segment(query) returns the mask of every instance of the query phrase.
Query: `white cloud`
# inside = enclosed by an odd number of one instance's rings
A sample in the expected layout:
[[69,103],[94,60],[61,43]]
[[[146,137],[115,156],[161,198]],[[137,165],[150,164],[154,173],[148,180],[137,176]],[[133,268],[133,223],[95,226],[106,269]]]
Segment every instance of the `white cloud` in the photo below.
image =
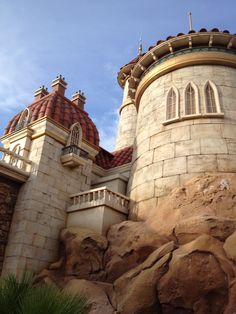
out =
[[102,115],[100,119],[92,118],[95,123],[99,131],[100,139],[100,146],[107,150],[111,152],[114,151],[117,133],[119,117],[118,109],[113,109],[113,110],[106,113],[106,114]]
[[108,62],[104,64],[104,68],[109,75],[109,76],[116,77],[117,77],[117,73],[119,69],[118,65],[115,64],[111,62]]
[[22,48],[18,48],[17,50],[11,51],[3,48],[0,52],[0,111],[5,112],[12,112],[17,109],[25,106],[33,100],[33,94],[40,71],[35,65],[35,64],[27,50]]

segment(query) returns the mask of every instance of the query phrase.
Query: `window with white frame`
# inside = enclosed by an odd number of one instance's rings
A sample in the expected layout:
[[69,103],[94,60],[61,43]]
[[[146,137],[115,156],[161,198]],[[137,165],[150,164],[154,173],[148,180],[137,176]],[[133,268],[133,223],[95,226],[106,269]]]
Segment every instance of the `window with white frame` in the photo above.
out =
[[178,91],[176,87],[171,87],[168,92],[167,94],[166,105],[166,119],[167,121],[177,119],[179,116],[179,96]]
[[213,82],[209,81],[207,81],[204,87],[204,92],[205,108],[205,112],[208,113],[220,113],[221,111],[219,100],[219,96],[218,91],[216,86]]
[[185,115],[194,115],[199,114],[199,98],[197,86],[192,82],[189,82],[185,88],[184,93],[184,109]]
[[[221,109],[218,90],[216,85],[212,81],[208,80],[201,91],[204,94],[200,96],[204,101],[204,105],[205,109],[200,110],[200,104],[199,91],[197,86],[193,82],[189,82],[185,87],[183,93],[183,103],[180,108],[179,96],[179,92],[177,88],[173,86],[168,91],[166,97],[166,110],[165,112],[166,118],[163,124],[168,124],[177,121],[194,118],[213,116],[218,117],[223,117],[224,114]],[[183,111],[183,115],[181,114]]]

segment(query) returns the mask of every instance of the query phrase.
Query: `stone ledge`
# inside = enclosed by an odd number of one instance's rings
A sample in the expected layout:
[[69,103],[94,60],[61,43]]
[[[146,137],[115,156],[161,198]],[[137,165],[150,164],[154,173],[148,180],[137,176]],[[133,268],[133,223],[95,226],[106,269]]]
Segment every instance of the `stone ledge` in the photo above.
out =
[[28,172],[22,170],[10,165],[3,161],[0,161],[0,172],[1,176],[3,176],[11,179],[14,181],[18,182],[23,183],[27,181],[30,175]]

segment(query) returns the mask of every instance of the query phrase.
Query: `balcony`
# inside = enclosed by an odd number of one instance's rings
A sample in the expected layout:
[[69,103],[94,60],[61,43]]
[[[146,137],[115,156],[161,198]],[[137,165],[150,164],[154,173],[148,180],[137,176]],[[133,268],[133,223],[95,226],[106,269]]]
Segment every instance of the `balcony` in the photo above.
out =
[[32,162],[26,158],[15,153],[9,150],[2,147],[0,147],[0,175],[6,176],[17,182],[26,182],[30,174],[31,166]]
[[94,230],[101,234],[105,234],[111,225],[119,223],[127,219],[129,203],[129,198],[122,194],[114,192],[106,187],[102,187],[100,188],[94,189],[84,192],[71,195],[71,199],[73,200],[73,205],[69,207],[67,211],[68,215],[67,220],[67,226],[75,226],[87,228]]
[[85,165],[88,159],[88,153],[77,146],[75,145],[71,145],[63,148],[62,149],[61,161],[63,165],[64,166],[72,168]]

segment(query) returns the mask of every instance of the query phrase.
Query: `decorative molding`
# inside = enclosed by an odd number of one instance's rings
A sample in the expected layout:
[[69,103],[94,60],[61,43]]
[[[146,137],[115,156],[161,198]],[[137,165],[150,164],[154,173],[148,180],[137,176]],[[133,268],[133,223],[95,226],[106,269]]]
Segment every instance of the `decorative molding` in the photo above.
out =
[[29,172],[24,171],[8,164],[3,161],[0,161],[0,175],[8,178],[16,182],[18,182],[23,183],[27,181],[30,175]]
[[197,65],[217,65],[228,66],[236,68],[236,55],[225,52],[215,51],[201,51],[199,52],[195,52],[181,55],[177,56],[157,65],[144,76],[142,80],[138,86],[135,97],[135,104],[138,110],[139,105],[142,95],[146,89],[153,81],[162,76],[172,71],[182,68]]
[[31,138],[33,133],[33,130],[27,126],[23,129],[0,137],[1,141],[5,144],[5,142],[13,143],[23,138],[28,137],[26,138]]
[[133,101],[129,96],[122,104],[119,110],[119,114],[121,114],[121,112],[126,106],[133,105],[135,106]]

